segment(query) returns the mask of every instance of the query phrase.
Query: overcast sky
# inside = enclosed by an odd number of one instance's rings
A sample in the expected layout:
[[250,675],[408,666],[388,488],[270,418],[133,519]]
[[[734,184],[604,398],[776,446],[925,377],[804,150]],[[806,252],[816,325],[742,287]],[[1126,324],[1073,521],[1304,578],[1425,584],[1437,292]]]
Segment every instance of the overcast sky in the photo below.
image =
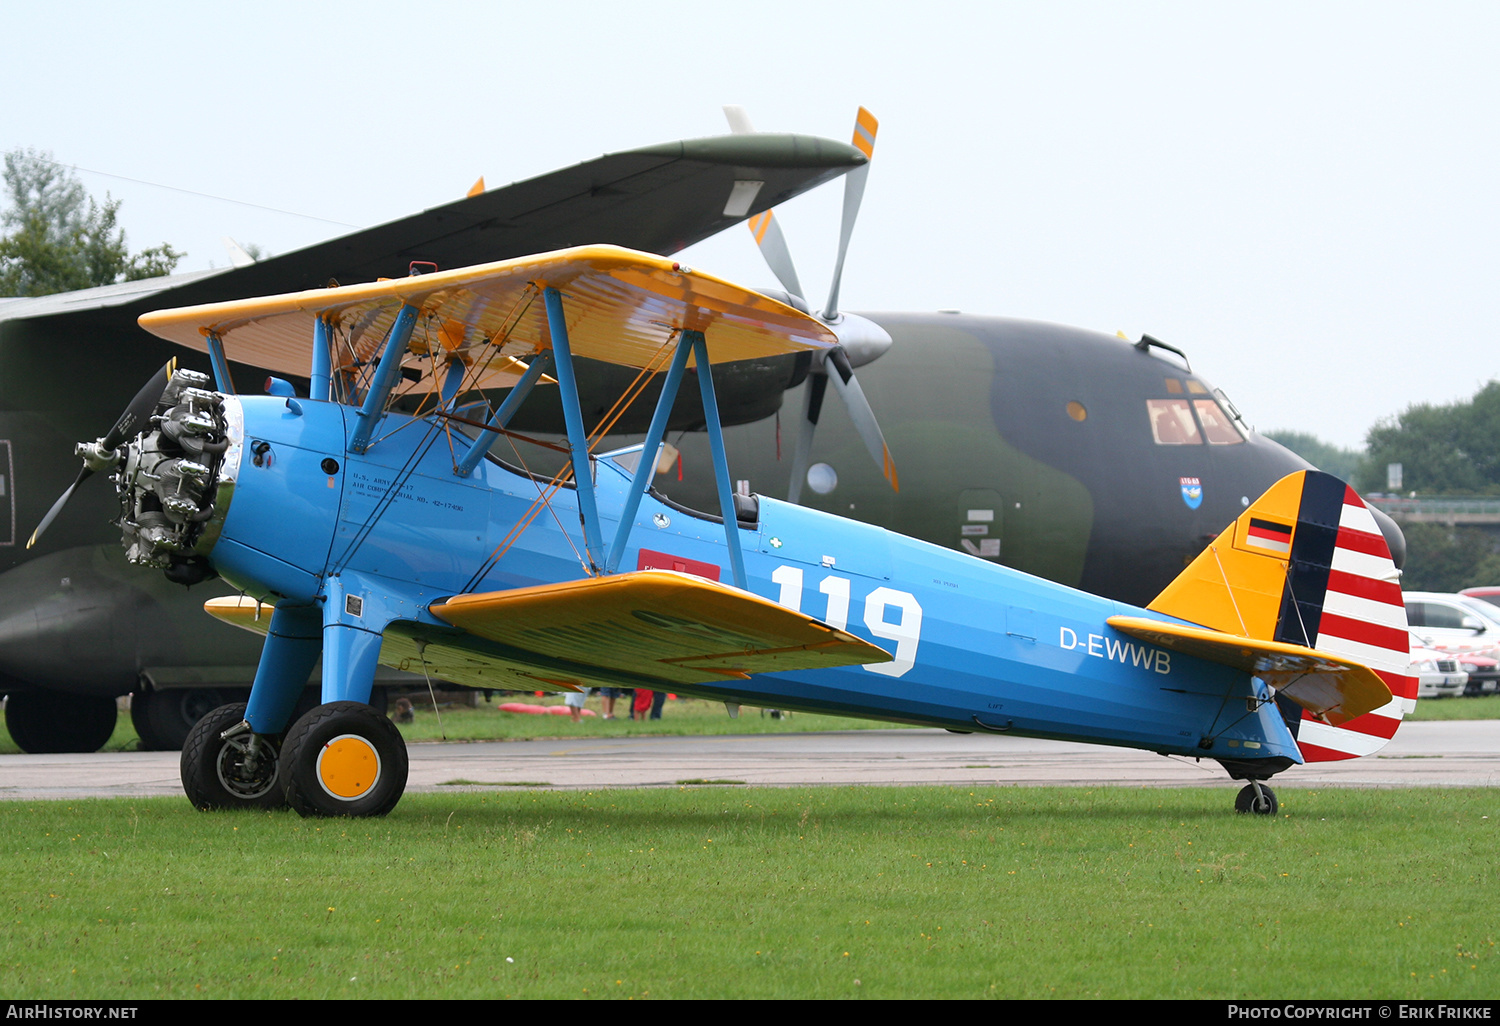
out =
[[[841,294],[847,310],[963,310],[1154,335],[1185,350],[1205,379],[1225,389],[1259,430],[1304,429],[1343,446],[1360,446],[1370,425],[1415,403],[1463,399],[1497,374],[1497,207],[1500,4],[918,3],[566,3],[97,4],[62,1],[6,7],[0,150],[34,146],[73,166],[92,193],[117,197],[132,249],[167,242],[189,253],[180,270],[227,264],[222,235],[278,253],[460,197],[481,173],[491,187],[624,148],[727,131],[720,105],[743,104],[759,129],[848,137],[860,103],[881,119],[875,159]],[[779,210],[805,285],[821,300],[834,259],[842,186],[836,183]],[[772,283],[743,227],[691,250],[693,265],[752,285]]]

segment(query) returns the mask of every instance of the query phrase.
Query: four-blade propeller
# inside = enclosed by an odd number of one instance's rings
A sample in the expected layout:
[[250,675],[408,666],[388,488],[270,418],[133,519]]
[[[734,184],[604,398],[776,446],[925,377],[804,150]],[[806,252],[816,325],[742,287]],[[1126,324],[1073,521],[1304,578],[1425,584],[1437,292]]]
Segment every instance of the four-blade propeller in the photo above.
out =
[[[891,337],[871,320],[838,311],[838,300],[845,259],[869,173],[868,162],[845,175],[845,192],[838,255],[828,298],[823,311],[815,315],[840,336],[841,346],[813,358],[794,455],[787,501],[798,503],[807,477],[813,438],[827,387],[831,383],[850,414],[857,432],[893,489],[900,490],[895,466],[876,418],[854,373],[854,368],[876,359],[891,346]],[[808,307],[786,240],[770,209],[749,219],[748,226],[768,266],[797,306]],[[879,122],[867,109],[858,109],[852,144],[871,159]],[[725,106],[725,113],[733,133],[753,133],[753,128],[743,107]]]

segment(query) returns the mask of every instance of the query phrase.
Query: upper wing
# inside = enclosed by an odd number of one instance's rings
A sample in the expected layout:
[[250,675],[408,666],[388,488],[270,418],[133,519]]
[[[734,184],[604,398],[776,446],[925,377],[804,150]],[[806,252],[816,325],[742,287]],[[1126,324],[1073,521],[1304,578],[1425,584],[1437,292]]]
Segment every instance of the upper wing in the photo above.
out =
[[[434,614],[462,631],[449,633],[408,622],[393,624],[385,631],[380,662],[401,669],[479,687],[573,691],[586,686],[678,686],[743,679],[752,674],[833,667],[890,661],[889,653],[853,635],[739,589],[673,571],[640,571],[535,587],[455,597],[431,607]],[[226,622],[263,632],[269,627],[269,612],[253,600],[230,597],[206,602],[206,610]]]
[[507,356],[531,355],[550,344],[541,287],[563,291],[571,350],[575,355],[638,368],[657,360],[678,329],[704,331],[712,362],[728,362],[831,347],[838,338],[817,320],[762,294],[656,256],[611,246],[589,246],[430,274],[244,300],[157,311],[141,316],[140,324],[157,336],[207,352],[206,332],[221,336],[229,358],[282,373],[302,374],[310,367],[316,320],[330,321],[339,339],[335,348],[348,368],[367,365],[375,358],[402,307],[418,308],[420,330],[412,335],[407,356],[420,360],[463,349],[497,347]]
[[[101,310],[120,310],[119,326],[130,331],[139,313],[159,306],[209,303],[322,286],[331,279],[354,282],[406,275],[411,261],[431,261],[442,267],[457,267],[579,245],[609,243],[658,254],[671,254],[866,162],[864,156],[851,146],[818,137],[765,134],[680,141],[608,155],[239,268],[164,277],[66,294],[0,302],[0,320],[89,314]],[[97,331],[101,318],[92,315],[88,326]]]

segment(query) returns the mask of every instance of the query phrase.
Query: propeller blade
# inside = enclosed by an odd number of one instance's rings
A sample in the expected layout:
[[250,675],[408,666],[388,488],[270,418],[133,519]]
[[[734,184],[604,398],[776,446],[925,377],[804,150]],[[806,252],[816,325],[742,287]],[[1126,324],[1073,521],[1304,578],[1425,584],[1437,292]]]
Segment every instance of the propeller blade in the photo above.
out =
[[875,462],[895,491],[899,492],[899,483],[895,466],[874,414],[854,374],[846,353],[840,347],[829,351],[824,363],[828,370],[826,376],[848,409],[857,431]]
[[[749,219],[748,226],[763,256],[773,273],[786,291],[800,300],[805,300],[805,295],[797,277],[789,249],[779,225],[774,219],[770,209]],[[755,134],[746,108],[739,105],[723,105],[723,111],[733,134]]]
[[724,105],[722,109],[729,124],[732,134],[755,134],[755,130],[752,125],[746,108],[740,105]]
[[770,209],[749,219],[748,226],[768,265],[787,292],[803,300],[805,296],[797,276],[789,249],[779,224],[774,218]]
[[[837,319],[840,284],[849,243],[861,203],[870,166],[868,162],[846,174],[842,224],[838,254],[828,301],[822,316],[823,320],[831,322]],[[865,108],[860,107],[857,115],[852,144],[871,160],[879,121]]]
[[176,367],[175,356],[165,364],[137,394],[115,424],[99,443],[102,450],[112,450],[128,439],[140,433],[154,411]]
[[804,408],[794,451],[792,470],[788,493],[788,502],[798,504],[809,466],[812,441],[820,413],[828,381],[827,374],[816,372],[809,374],[808,387],[804,395]]
[[[136,395],[109,431],[96,445],[87,447],[104,458],[95,465],[106,466],[111,453],[123,443],[143,431],[177,367],[175,356],[165,364]],[[96,472],[87,462],[73,482],[55,502],[29,538],[26,549],[32,548],[70,499],[78,487]],[[80,445],[79,451],[83,452],[85,447]]]
[[75,480],[54,503],[32,534],[26,544],[26,549],[31,549],[51,523],[67,503],[78,486],[95,472],[85,465],[80,471]]

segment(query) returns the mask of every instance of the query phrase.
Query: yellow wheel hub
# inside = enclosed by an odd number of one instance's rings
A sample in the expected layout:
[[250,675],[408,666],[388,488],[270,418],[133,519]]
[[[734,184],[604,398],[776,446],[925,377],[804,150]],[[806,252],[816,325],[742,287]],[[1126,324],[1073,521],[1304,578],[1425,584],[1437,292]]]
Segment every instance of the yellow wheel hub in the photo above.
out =
[[378,753],[369,741],[357,735],[343,735],[330,740],[319,754],[316,767],[318,780],[324,790],[333,797],[342,800],[354,800],[362,797],[371,791],[379,780],[380,762]]

